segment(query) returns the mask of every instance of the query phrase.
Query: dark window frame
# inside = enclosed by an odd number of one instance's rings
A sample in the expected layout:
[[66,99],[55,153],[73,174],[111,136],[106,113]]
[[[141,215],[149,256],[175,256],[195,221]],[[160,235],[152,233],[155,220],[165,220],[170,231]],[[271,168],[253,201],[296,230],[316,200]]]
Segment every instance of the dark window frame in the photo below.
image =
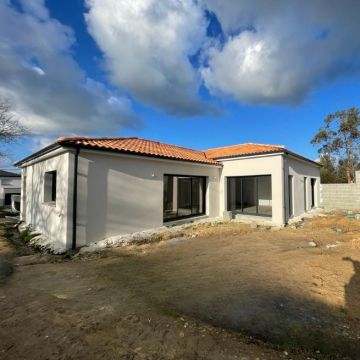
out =
[[316,207],[315,190],[316,184],[317,179],[316,178],[312,178],[310,179],[311,191],[311,209],[317,208]]
[[[227,195],[227,202],[226,207],[227,211],[231,211],[241,213],[239,214],[247,215],[265,217],[272,217],[272,213],[271,215],[267,214],[259,213],[258,194],[258,178],[265,177],[270,177],[271,185],[272,186],[272,178],[271,174],[264,174],[263,175],[259,175],[237,176],[230,176],[226,177]],[[243,191],[243,183],[242,179],[244,179],[245,178],[254,178],[255,187],[254,188],[254,193],[256,201],[256,206],[255,204],[256,212],[254,213],[248,212],[244,212]],[[229,189],[230,189],[229,183],[230,185],[230,180],[235,178],[236,179],[241,179],[240,189],[241,199],[241,209],[231,210],[230,209],[230,199],[231,193]],[[272,188],[271,189],[271,202],[272,200]],[[272,204],[271,206],[271,213],[272,211]]]
[[304,211],[307,212],[308,210],[308,196],[307,181],[307,177],[304,177]]
[[[56,204],[57,184],[57,171],[55,170],[51,170],[53,171],[46,171],[44,174],[44,203]],[[48,191],[47,188],[47,176],[51,176],[51,186],[50,184],[51,190],[51,194],[47,194],[51,196],[47,196],[46,191]]]
[[[196,217],[206,215],[206,203],[207,183],[207,178],[206,176],[196,175],[189,175],[179,174],[165,173],[163,176],[163,222],[169,222],[174,221]],[[178,216],[169,218],[165,218],[164,215],[164,209],[165,203],[164,205],[165,197],[164,199],[165,181],[165,176],[179,177],[194,178],[199,178],[203,180],[202,184],[203,186],[202,203],[203,201],[203,211],[195,214],[192,214],[184,216]],[[191,204],[193,204],[193,198],[192,200],[193,192],[193,188],[192,190],[193,182],[192,180],[191,183],[191,188],[190,192],[191,196]],[[179,187],[177,190],[177,197],[179,197]],[[178,213],[178,207],[177,209],[177,215]]]
[[11,199],[12,195],[22,195],[18,192],[15,193],[11,192],[7,192],[6,194],[5,192],[4,199],[4,206],[11,206],[11,201],[12,203]]
[[294,215],[294,208],[293,193],[294,183],[294,179],[293,175],[288,175],[288,198],[289,214],[289,218],[292,218]]

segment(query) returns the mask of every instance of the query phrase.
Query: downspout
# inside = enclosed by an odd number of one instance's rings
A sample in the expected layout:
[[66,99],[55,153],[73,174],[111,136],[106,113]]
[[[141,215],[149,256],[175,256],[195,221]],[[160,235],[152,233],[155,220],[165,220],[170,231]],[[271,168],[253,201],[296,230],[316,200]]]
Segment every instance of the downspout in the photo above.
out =
[[75,152],[74,167],[74,182],[73,187],[74,185],[73,192],[73,213],[72,234],[72,249],[75,250],[76,248],[77,233],[76,229],[77,225],[77,192],[78,172],[78,156],[80,152],[80,148],[76,148]]

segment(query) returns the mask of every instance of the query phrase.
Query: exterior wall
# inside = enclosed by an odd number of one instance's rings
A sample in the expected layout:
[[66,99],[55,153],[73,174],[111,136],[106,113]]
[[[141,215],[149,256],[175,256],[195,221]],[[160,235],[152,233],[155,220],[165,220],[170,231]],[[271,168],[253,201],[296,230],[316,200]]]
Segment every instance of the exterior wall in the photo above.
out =
[[[63,153],[26,166],[22,170],[21,218],[25,223],[46,237],[51,241],[53,247],[59,249],[71,248],[71,225],[72,213],[71,209],[72,201],[72,193],[73,189],[71,185],[70,167],[73,163],[73,155],[69,152],[63,152]],[[44,172],[57,170],[57,191],[55,204],[44,203]]]
[[219,184],[220,168],[213,166],[209,166],[200,164],[141,157],[121,155],[105,152],[81,150],[79,157],[78,184],[77,247],[88,243],[98,241],[113,236],[159,227],[163,225],[163,174],[194,175],[207,176],[206,207],[206,214],[210,217],[216,217],[220,215],[219,208]]
[[0,180],[0,207],[6,206],[5,205],[5,194],[10,193],[19,193],[20,195],[21,189],[21,178],[19,177],[1,177]]
[[360,210],[360,171],[356,171],[356,182],[352,184],[321,184],[321,198],[320,205],[325,209],[329,209]]
[[280,225],[284,224],[284,203],[283,182],[284,184],[282,167],[283,165],[283,156],[279,154],[275,155],[261,156],[254,157],[223,160],[223,167],[220,180],[220,212],[223,213],[227,208],[227,177],[234,176],[244,176],[267,175],[271,175],[272,205],[272,222],[275,224]]
[[[285,195],[285,207],[286,221],[289,220],[289,192],[288,175],[293,175],[293,216],[296,217],[302,215],[307,211],[311,210],[311,178],[315,178],[315,207],[319,207],[320,203],[320,166],[317,166],[305,161],[289,156],[285,156]],[[306,176],[306,207],[305,204],[305,197],[304,182]]]

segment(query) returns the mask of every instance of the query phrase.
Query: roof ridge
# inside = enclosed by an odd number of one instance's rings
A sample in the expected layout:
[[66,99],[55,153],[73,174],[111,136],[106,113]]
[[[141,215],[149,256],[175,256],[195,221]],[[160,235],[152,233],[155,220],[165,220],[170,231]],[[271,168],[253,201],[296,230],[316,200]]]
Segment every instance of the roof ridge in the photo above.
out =
[[271,144],[255,143],[250,142],[248,143],[244,143],[247,144],[256,145],[267,146],[278,147],[285,148],[285,145]]
[[168,146],[176,147],[181,149],[188,150],[196,152],[205,154],[205,152],[203,150],[199,150],[186,147],[172,144],[167,143],[159,141],[152,140],[141,138],[136,138],[139,140],[147,141],[156,143]]
[[133,139],[139,139],[136,137],[129,137],[123,136],[123,137],[99,136],[100,137],[92,136],[61,136],[57,138],[55,142],[59,143],[60,142],[70,140],[114,140]]
[[230,145],[217,147],[213,148],[209,148],[203,151],[205,151],[206,152],[212,150],[227,148],[228,148],[245,145],[256,145],[265,146],[278,147],[285,148],[285,145],[266,144],[259,143],[247,142],[245,143],[241,143]]

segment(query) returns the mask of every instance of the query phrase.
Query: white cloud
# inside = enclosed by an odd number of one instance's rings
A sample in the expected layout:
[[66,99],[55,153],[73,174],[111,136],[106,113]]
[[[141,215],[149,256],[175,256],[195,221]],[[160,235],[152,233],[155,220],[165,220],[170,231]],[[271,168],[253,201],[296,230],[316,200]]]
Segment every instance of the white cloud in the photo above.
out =
[[355,0],[340,1],[332,0],[322,0],[303,2],[296,2],[285,0],[270,1],[264,0],[206,0],[207,5],[217,16],[225,32],[226,40],[222,47],[213,47],[208,50],[208,64],[201,69],[202,76],[207,87],[216,95],[230,95],[241,102],[252,103],[289,103],[301,101],[316,88],[327,84],[335,79],[360,71],[360,23],[357,18],[360,11],[360,2]]
[[89,10],[86,17],[89,32],[94,38],[104,54],[106,67],[112,82],[116,85],[127,90],[135,97],[141,101],[155,106],[170,113],[185,115],[193,115],[206,113],[212,110],[211,106],[203,103],[199,100],[198,92],[200,84],[200,76],[189,60],[189,56],[195,55],[203,45],[206,40],[207,21],[202,7],[197,1],[189,0],[169,0],[165,1],[153,0],[86,0]]
[[0,97],[8,99],[12,104],[15,112],[30,129],[37,134],[45,136],[72,133],[112,132],[127,127],[136,126],[137,122],[132,112],[130,100],[123,96],[119,96],[107,89],[105,85],[88,77],[75,61],[72,54],[72,47],[75,41],[72,29],[49,17],[48,11],[45,7],[42,0],[21,0],[23,12],[19,12],[6,1],[0,0]]

